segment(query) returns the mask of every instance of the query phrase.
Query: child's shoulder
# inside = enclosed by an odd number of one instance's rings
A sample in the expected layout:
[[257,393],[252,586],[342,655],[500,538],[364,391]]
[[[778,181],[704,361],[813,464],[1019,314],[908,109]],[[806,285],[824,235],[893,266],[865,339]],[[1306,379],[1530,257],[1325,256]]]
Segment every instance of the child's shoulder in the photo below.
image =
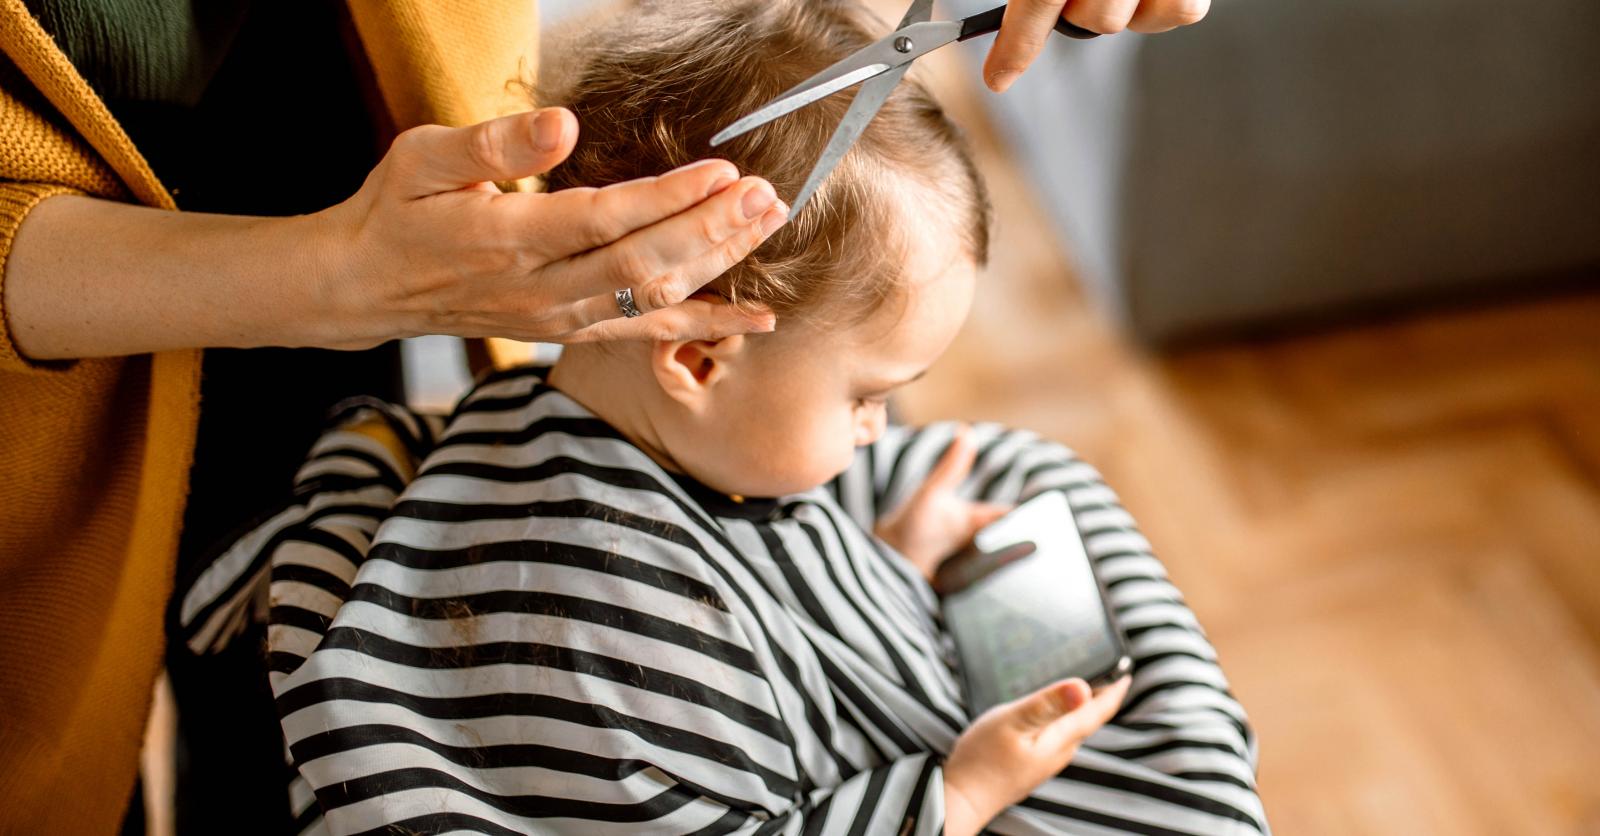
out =
[[720,600],[713,588],[721,583],[712,552],[723,548],[710,517],[661,467],[609,425],[545,382],[541,369],[525,368],[487,377],[457,408],[431,454],[398,502],[383,539],[424,537],[448,548],[470,548],[480,553],[501,550],[544,563],[559,563],[695,600]]

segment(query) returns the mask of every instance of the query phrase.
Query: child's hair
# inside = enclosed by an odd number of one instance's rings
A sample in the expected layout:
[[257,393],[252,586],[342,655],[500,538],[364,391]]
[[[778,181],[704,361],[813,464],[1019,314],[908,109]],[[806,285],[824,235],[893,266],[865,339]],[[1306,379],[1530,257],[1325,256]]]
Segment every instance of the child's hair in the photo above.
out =
[[[786,201],[795,198],[849,105],[850,94],[841,94],[797,111],[715,150],[708,141],[718,130],[873,40],[870,17],[855,5],[833,0],[662,0],[637,4],[608,36],[591,39],[579,56],[578,66],[548,103],[570,107],[582,128],[573,156],[547,176],[548,187],[599,186],[662,173],[702,158],[720,155],[747,173],[766,178]],[[988,257],[990,211],[987,192],[960,135],[914,74],[902,82],[854,147],[806,207],[753,254],[711,286],[732,301],[765,304],[781,317],[795,313],[840,312],[858,322],[898,293],[905,280],[899,271],[908,242],[901,218],[932,215],[961,237],[967,253],[981,265]]]

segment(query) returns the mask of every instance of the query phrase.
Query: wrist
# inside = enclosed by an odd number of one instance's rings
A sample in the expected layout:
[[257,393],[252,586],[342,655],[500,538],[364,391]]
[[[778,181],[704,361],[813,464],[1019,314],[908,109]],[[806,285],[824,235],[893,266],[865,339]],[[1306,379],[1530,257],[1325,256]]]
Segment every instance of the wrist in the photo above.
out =
[[898,521],[878,525],[873,533],[898,555],[912,565],[926,580],[931,580],[938,561],[928,559],[917,550],[915,543],[904,529],[904,525]]
[[1004,808],[985,801],[985,794],[976,792],[973,783],[957,764],[953,770],[951,763],[947,762],[944,768],[943,777],[945,804],[945,836],[973,836],[981,831]]
[[316,213],[283,219],[282,231],[292,252],[294,266],[288,279],[298,284],[296,297],[304,301],[304,308],[299,312],[297,341],[303,345],[340,349],[365,348],[411,334],[397,311],[386,302],[367,270],[361,267],[360,248],[341,217],[340,205]]
[[907,552],[905,546],[901,541],[900,534],[898,527],[879,523],[872,533],[880,540],[894,551],[898,556],[911,560]]

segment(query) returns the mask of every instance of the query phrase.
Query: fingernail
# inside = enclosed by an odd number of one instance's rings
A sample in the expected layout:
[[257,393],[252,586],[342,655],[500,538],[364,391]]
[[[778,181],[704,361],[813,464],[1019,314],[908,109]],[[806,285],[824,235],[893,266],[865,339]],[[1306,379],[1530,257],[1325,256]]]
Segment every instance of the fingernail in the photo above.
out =
[[551,152],[556,150],[561,143],[564,130],[563,120],[560,112],[548,110],[540,113],[535,119],[534,126],[534,145],[537,150],[543,152]]
[[761,230],[764,237],[769,237],[788,222],[790,209],[783,201],[778,201],[777,205],[763,216],[761,223]]
[[989,81],[989,85],[996,93],[1003,93],[1011,86],[1019,75],[1019,73],[1012,71],[999,71],[990,76]]
[[724,190],[738,181],[739,177],[736,173],[725,171],[715,179],[706,192],[707,197],[717,194]]
[[778,199],[769,184],[763,182],[746,193],[742,201],[742,210],[747,220],[755,220],[764,214],[777,203]]
[[1055,712],[1063,715],[1075,709],[1072,686],[1069,684],[1064,684],[1051,690],[1049,694],[1050,705]]

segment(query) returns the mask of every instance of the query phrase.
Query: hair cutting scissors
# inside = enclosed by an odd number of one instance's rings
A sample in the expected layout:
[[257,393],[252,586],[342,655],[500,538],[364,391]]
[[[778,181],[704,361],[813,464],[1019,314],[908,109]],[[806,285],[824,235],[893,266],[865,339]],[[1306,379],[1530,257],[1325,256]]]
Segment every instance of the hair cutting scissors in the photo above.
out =
[[[913,61],[942,47],[999,31],[1006,9],[1004,5],[961,20],[931,21],[933,0],[914,0],[898,27],[886,37],[832,65],[724,129],[711,139],[713,148],[786,115],[856,85],[862,84],[847,112],[792,205],[797,214],[852,147],[908,71]],[[1098,38],[1098,34],[1060,19],[1054,30],[1074,39]]]

